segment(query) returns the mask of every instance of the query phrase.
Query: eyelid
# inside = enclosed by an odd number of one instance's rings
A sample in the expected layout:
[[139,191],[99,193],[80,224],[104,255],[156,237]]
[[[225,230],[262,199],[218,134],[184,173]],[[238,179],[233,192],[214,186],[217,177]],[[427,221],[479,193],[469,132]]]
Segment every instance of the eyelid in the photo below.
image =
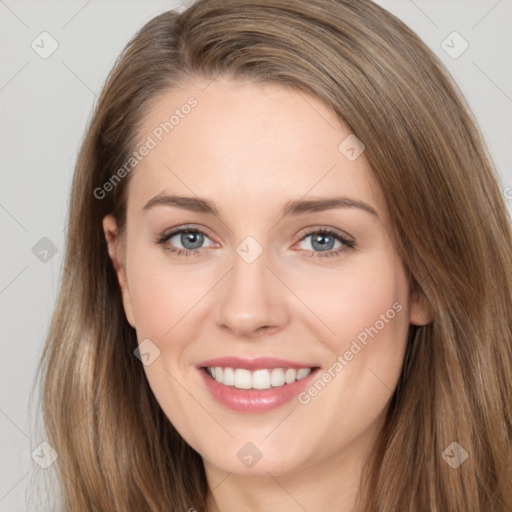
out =
[[305,236],[310,235],[317,232],[332,232],[343,238],[347,240],[355,243],[355,238],[349,234],[347,232],[335,227],[326,225],[315,225],[317,224],[303,228],[297,235],[301,241]]
[[[339,256],[343,251],[356,249],[357,247],[354,237],[342,230],[330,226],[312,225],[304,228],[297,234],[298,240],[294,245],[300,244],[306,238],[317,233],[324,233],[337,239],[343,246],[335,250],[318,251],[304,250],[303,251],[310,253],[312,257],[322,258]],[[189,231],[201,233],[214,243],[218,245],[209,234],[207,229],[193,224],[186,224],[171,228],[165,231],[154,240],[154,243],[163,245],[171,238],[183,232]],[[198,256],[202,254],[204,250],[211,246],[194,249],[166,248],[168,252],[177,253],[180,257],[183,252],[185,256],[193,255]]]
[[[319,232],[326,231],[335,233],[341,237],[355,243],[355,239],[351,235],[344,231],[334,227],[325,225],[313,225],[304,227],[297,233],[296,237],[298,237],[300,242],[306,236]],[[184,225],[179,225],[164,231],[162,234],[158,235],[157,239],[167,238],[183,231],[196,231],[208,236],[211,240],[213,237],[209,233],[209,229],[193,224],[186,224]]]
[[180,233],[186,231],[198,232],[205,235],[210,239],[212,239],[208,229],[194,224],[184,224],[186,225],[181,225],[173,227],[163,231],[161,234],[157,235],[157,241],[165,238],[167,239]]
[[208,247],[204,247],[196,249],[190,249],[175,247],[167,247],[166,245],[171,238],[187,231],[200,233],[209,239],[215,244],[216,244],[209,235],[206,229],[198,227],[194,225],[180,225],[169,229],[158,235],[156,237],[152,242],[156,245],[161,245],[164,251],[173,254],[179,258],[183,256],[188,257],[194,257],[201,256]]
[[328,258],[335,258],[340,257],[345,253],[358,249],[355,239],[341,230],[328,226],[321,227],[319,226],[308,227],[306,232],[302,231],[298,241],[295,245],[299,244],[309,237],[318,233],[322,233],[335,239],[341,244],[339,248],[322,251],[302,250],[310,254],[310,257],[319,259],[320,260],[325,260]]

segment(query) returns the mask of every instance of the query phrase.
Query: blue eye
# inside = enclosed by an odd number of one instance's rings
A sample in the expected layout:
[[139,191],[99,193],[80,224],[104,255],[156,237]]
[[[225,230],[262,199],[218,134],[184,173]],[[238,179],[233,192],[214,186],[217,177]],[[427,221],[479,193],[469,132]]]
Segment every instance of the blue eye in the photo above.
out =
[[[188,256],[197,255],[202,252],[201,249],[206,237],[208,238],[205,232],[196,228],[179,228],[161,236],[156,242],[158,244],[165,244],[170,241],[172,247],[166,247],[166,250],[172,253],[177,253],[178,256]],[[177,242],[183,247],[176,246]]]
[[[322,258],[340,255],[342,252],[355,248],[355,242],[330,229],[325,228],[323,229],[318,229],[309,232],[302,237],[301,242],[310,239],[309,245],[312,249],[305,249],[309,252],[311,252],[311,257],[318,257]],[[338,246],[333,250],[337,242]]]
[[187,250],[192,250],[200,248],[204,242],[205,236],[202,232],[194,231],[182,231],[176,234],[169,239],[172,241],[172,238],[177,238],[180,244]]
[[[188,227],[182,227],[162,235],[154,242],[158,244],[165,245],[165,250],[174,253],[178,256],[199,256],[206,247],[202,247],[205,241],[210,239],[205,232],[197,228]],[[310,257],[318,257],[322,258],[336,256],[345,251],[355,249],[356,245],[355,242],[328,228],[317,228],[303,235],[299,243],[301,243],[310,238],[309,248],[304,250],[310,253]]]

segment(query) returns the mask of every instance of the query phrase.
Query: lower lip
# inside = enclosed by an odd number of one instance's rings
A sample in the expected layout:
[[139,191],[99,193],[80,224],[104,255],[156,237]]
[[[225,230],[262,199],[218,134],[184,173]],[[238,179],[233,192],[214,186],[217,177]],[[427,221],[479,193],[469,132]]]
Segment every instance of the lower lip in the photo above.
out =
[[264,390],[253,390],[239,389],[232,386],[226,386],[219,383],[207,374],[204,368],[198,368],[201,374],[207,388],[213,397],[219,402],[229,408],[238,412],[253,413],[260,413],[269,411],[277,408],[290,401],[294,398],[308,386],[312,379],[319,369],[312,370],[310,374],[302,379],[290,384]]

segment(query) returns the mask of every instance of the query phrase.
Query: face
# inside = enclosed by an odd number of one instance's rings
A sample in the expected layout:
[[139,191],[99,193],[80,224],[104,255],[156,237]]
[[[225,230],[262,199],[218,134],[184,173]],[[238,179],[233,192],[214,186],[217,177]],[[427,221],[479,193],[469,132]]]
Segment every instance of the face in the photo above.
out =
[[361,145],[318,98],[274,84],[249,84],[219,79],[210,84],[199,82],[165,93],[152,106],[141,131],[140,144],[147,147],[131,174],[128,192],[126,229],[121,240],[113,216],[106,216],[103,225],[119,280],[127,319],[136,331],[149,384],[165,414],[187,442],[202,456],[207,470],[256,475],[283,475],[348,458],[362,458],[381,424],[400,373],[410,323],[420,325],[429,321],[426,307],[410,293],[406,274],[393,242],[385,199],[374,179]]

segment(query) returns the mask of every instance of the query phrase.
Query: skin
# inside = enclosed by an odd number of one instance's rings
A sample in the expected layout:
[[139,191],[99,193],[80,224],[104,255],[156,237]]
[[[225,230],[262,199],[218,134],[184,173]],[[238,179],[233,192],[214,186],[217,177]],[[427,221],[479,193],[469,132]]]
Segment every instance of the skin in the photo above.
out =
[[[400,374],[409,324],[424,325],[432,319],[429,306],[410,292],[405,270],[394,246],[385,199],[375,181],[364,153],[351,162],[337,147],[351,133],[318,98],[275,84],[249,84],[219,78],[212,83],[198,81],[164,93],[152,106],[141,131],[141,141],[192,95],[199,103],[138,165],[132,174],[128,192],[126,231],[120,234],[113,216],[104,217],[103,227],[122,292],[127,320],[136,330],[139,343],[148,337],[161,353],[145,370],[151,387],[165,414],[185,439],[203,458],[211,494],[209,511],[325,510],[335,503],[338,511],[353,511],[362,465],[370,452]],[[294,399],[275,410],[259,414],[234,412],[220,404],[208,393],[195,365],[206,359],[231,355],[249,358],[268,356],[302,362],[328,369],[362,331],[374,324],[395,302],[402,308],[306,406]],[[320,199],[336,195],[366,202],[378,215],[353,206],[283,217],[281,211],[286,202],[299,199]],[[166,247],[184,248],[178,234],[163,246],[153,242],[161,233],[189,224],[207,231],[200,253],[187,258],[168,251]],[[209,199],[217,205],[220,216],[165,205],[143,210],[148,201],[161,192]],[[356,248],[325,258],[304,228],[333,228],[356,242]],[[248,264],[235,249],[250,234],[264,250],[254,262]],[[263,455],[251,469],[240,461],[236,453],[250,441]],[[330,253],[344,245],[335,241]]]

